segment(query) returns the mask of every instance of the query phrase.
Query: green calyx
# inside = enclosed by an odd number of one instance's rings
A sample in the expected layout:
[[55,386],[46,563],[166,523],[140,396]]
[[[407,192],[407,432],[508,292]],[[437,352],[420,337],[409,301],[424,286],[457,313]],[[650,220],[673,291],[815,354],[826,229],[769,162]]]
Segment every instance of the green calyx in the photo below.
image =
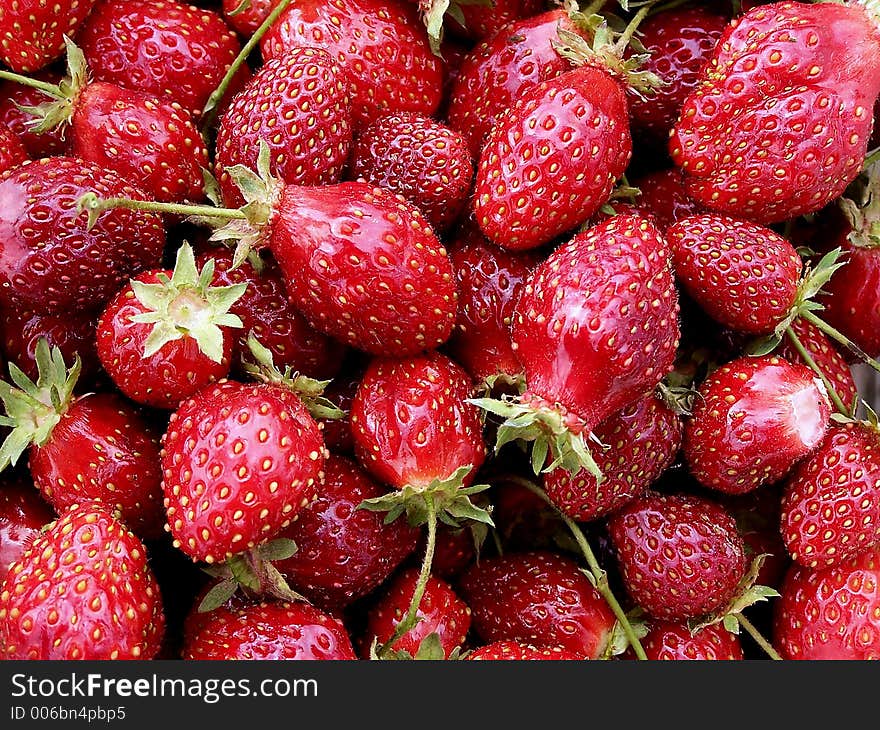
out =
[[223,357],[223,327],[240,328],[244,325],[238,316],[229,312],[230,307],[244,294],[247,285],[243,283],[226,286],[211,286],[216,263],[211,258],[200,271],[196,267],[193,248],[185,242],[178,251],[175,267],[170,278],[164,273],[158,274],[158,283],[146,283],[136,280],[130,281],[135,297],[148,310],[131,318],[133,322],[154,325],[145,343],[143,357],[147,358],[155,354],[167,343],[189,337],[195,340],[201,352],[215,362],[221,362]]
[[445,16],[449,15],[463,27],[467,27],[462,7],[470,5],[490,7],[494,4],[492,0],[431,0],[427,2],[419,2],[420,12],[427,31],[430,48],[434,54],[440,56],[440,48],[443,38],[443,27]]
[[[531,463],[535,474],[545,473],[562,467],[573,476],[584,469],[600,482],[604,478],[587,445],[583,433],[574,433],[566,422],[563,412],[549,407],[542,408],[523,403],[516,397],[504,396],[500,399],[486,398],[469,399],[470,403],[504,419],[498,428],[495,449],[496,453],[505,445],[513,441],[532,442]],[[553,458],[547,465],[548,455]]]
[[67,410],[73,398],[73,391],[81,370],[81,363],[78,356],[71,368],[67,369],[60,350],[56,347],[50,349],[46,338],[41,338],[37,344],[35,354],[38,371],[36,383],[27,377],[19,367],[10,362],[8,366],[11,384],[0,380],[0,397],[6,414],[0,418],[0,425],[12,428],[0,448],[0,470],[15,464],[22,454],[30,445],[43,446],[49,439],[54,428]]
[[247,343],[253,360],[247,360],[243,363],[245,371],[252,377],[260,382],[276,385],[297,393],[313,417],[325,420],[340,420],[347,414],[322,394],[331,381],[329,380],[322,381],[310,378],[286,366],[282,372],[275,364],[272,352],[260,343],[252,331],[248,336]]
[[433,632],[422,639],[417,650],[414,655],[404,649],[388,649],[381,656],[377,638],[371,645],[369,655],[370,660],[414,661],[450,661],[462,659],[461,647],[455,647],[447,658],[441,643],[440,636]]
[[880,170],[875,167],[869,172],[867,179],[858,196],[858,201],[848,197],[841,197],[838,202],[841,209],[851,228],[848,239],[854,246],[862,248],[875,248],[880,247]]

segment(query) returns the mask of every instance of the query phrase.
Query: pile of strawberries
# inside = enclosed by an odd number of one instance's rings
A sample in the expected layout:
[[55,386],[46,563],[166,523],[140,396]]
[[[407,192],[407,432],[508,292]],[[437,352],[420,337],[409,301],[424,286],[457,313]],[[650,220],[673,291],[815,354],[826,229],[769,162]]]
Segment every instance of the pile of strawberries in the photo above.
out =
[[880,425],[854,383],[852,366],[880,368],[880,144],[872,135],[880,92],[880,2],[546,2],[535,0],[83,0],[0,4],[0,397],[0,659],[880,659]]

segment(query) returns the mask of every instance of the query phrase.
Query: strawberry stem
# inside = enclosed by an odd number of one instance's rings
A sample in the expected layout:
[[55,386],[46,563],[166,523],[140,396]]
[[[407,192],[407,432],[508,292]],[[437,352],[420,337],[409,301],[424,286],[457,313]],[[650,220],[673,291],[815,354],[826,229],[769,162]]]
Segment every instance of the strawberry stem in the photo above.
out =
[[766,640],[758,630],[745,616],[740,613],[736,618],[739,623],[751,637],[765,652],[771,659],[780,661],[783,659],[774,648],[770,642]]
[[825,334],[844,346],[875,370],[880,372],[880,362],[871,357],[859,347],[843,334],[833,327],[808,310],[804,310],[799,315],[817,327]]
[[58,85],[45,82],[12,72],[0,70],[0,80],[6,80],[36,89],[56,99],[63,99],[66,97]]
[[228,69],[224,77],[208,99],[203,109],[203,116],[201,127],[203,132],[211,127],[216,119],[219,110],[219,106],[235,76],[248,57],[268,30],[288,7],[293,0],[281,0],[252,35]]
[[247,216],[242,210],[202,205],[167,203],[145,200],[138,200],[116,197],[101,198],[93,193],[87,193],[78,200],[78,207],[80,211],[87,210],[91,218],[96,217],[103,211],[116,208],[184,216],[194,216],[232,220],[237,219],[247,220]]
[[655,3],[651,2],[646,4],[640,8],[630,21],[623,32],[616,41],[614,50],[615,54],[622,57],[638,27],[648,14]]
[[600,566],[591,547],[579,525],[556,506],[550,499],[544,490],[530,481],[516,476],[511,476],[510,480],[524,487],[548,504],[566,525],[577,543],[587,563],[596,588],[616,617],[638,659],[647,661],[647,657],[637,635],[624,611],[612,591],[608,582],[607,574]]
[[805,363],[812,369],[821,380],[826,389],[830,398],[840,413],[847,415],[849,411],[836,391],[832,384],[807,350],[791,327],[787,327],[786,333],[792,344]]

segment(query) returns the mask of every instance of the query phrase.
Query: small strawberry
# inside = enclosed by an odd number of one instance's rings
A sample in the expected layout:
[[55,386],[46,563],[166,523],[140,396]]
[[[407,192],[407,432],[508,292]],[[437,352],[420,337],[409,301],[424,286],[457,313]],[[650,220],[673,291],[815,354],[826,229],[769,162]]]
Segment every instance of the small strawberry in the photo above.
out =
[[594,659],[604,656],[608,648],[615,622],[614,616],[600,595],[574,561],[564,556],[542,551],[518,553],[508,553],[503,556],[483,559],[464,574],[458,584],[462,596],[472,610],[474,631],[486,642],[513,641],[540,646],[558,647],[581,658]]
[[250,37],[266,19],[274,8],[279,4],[280,0],[248,0],[247,4],[240,0],[222,0],[222,10],[224,18],[228,24],[244,37]]
[[152,659],[159,650],[165,626],[162,602],[157,583],[148,563],[146,548],[103,504],[87,502],[70,508],[43,533],[11,568],[0,590],[0,642],[4,659],[59,660]]
[[700,84],[684,103],[670,142],[671,157],[686,175],[689,193],[706,208],[766,224],[817,211],[844,191],[863,165],[871,131],[873,106],[880,90],[880,27],[872,11],[859,2],[850,4],[785,2],[755,8],[733,20],[721,36]]
[[509,661],[540,660],[578,660],[582,658],[575,653],[556,647],[543,647],[539,648],[515,641],[498,641],[475,649],[467,654],[463,659],[470,660]]
[[653,617],[663,619],[684,619],[711,613],[729,604],[747,570],[744,545],[732,516],[718,504],[703,498],[680,495],[650,494],[625,506],[609,518],[608,527],[626,589],[631,598]]
[[692,414],[685,427],[684,454],[691,474],[704,486],[731,494],[741,494],[778,481],[787,475],[797,463],[816,449],[823,440],[831,414],[831,405],[824,387],[812,371],[805,366],[793,364],[774,356],[737,358],[715,371],[700,386]]
[[183,658],[189,660],[353,660],[357,658],[346,630],[340,621],[305,603],[259,603],[236,609],[222,607],[213,610],[199,622],[197,630],[186,635]]
[[22,0],[3,4],[0,8],[0,61],[14,71],[27,73],[42,69],[63,54],[65,47],[65,37],[73,35],[96,4],[96,0],[62,0],[49,3],[44,0]]
[[[33,131],[34,115],[26,110],[46,102],[46,95],[40,90],[11,81],[1,81],[0,86],[0,125],[5,126],[18,137],[31,158],[35,159],[64,154],[68,147],[64,127],[58,127],[42,132]],[[51,70],[32,74],[32,78],[57,87],[63,77]]]
[[[429,576],[417,609],[418,621],[413,628],[395,640],[389,647],[394,656],[421,658],[433,648],[434,639],[427,641],[433,635],[440,650],[437,656],[430,655],[426,658],[445,659],[450,657],[454,651],[463,645],[471,623],[471,613],[468,607],[456,594],[450,586],[438,578]],[[369,656],[371,643],[385,644],[394,636],[399,625],[404,621],[415,591],[420,572],[415,569],[407,569],[398,574],[374,605],[369,609],[362,653]]]
[[13,481],[4,483],[0,488],[0,582],[4,578],[12,564],[19,560],[33,542],[40,536],[42,528],[55,519],[55,514],[41,498],[31,485]]
[[444,231],[457,220],[467,201],[470,192],[473,173],[473,160],[461,135],[429,117],[411,112],[399,112],[380,117],[360,132],[352,151],[349,176],[353,179],[359,179],[399,194],[418,207],[438,233]]
[[683,426],[677,414],[654,394],[650,393],[603,421],[593,432],[594,438],[605,447],[598,450],[596,461],[603,478],[600,482],[585,469],[572,476],[566,469],[558,468],[542,476],[545,492],[559,509],[576,521],[586,522],[605,516],[645,493],[675,459],[682,441]]
[[644,214],[653,216],[659,228],[664,231],[680,219],[702,212],[701,208],[687,194],[683,177],[678,169],[674,168],[647,173],[631,179],[631,184],[640,191],[635,206]]
[[247,288],[245,283],[222,286],[212,286],[214,267],[211,259],[200,271],[196,267],[192,248],[185,243],[179,248],[174,271],[150,270],[138,275],[111,300],[102,314],[97,325],[97,349],[103,366],[116,385],[125,395],[141,404],[162,408],[173,408],[209,384],[228,375],[231,365],[231,355],[235,337],[232,328],[241,328],[242,320],[228,310]]
[[316,47],[327,51],[348,74],[351,86],[355,126],[361,128],[384,113],[410,111],[432,116],[439,105],[442,86],[442,66],[438,57],[432,53],[415,8],[402,0],[295,0],[259,42],[265,61],[276,58],[297,47]]
[[800,464],[786,481],[782,502],[780,530],[788,551],[794,561],[808,568],[817,569],[838,565],[869,548],[880,539],[880,437],[876,428],[864,422],[851,422],[844,425],[832,425],[817,450]]
[[835,566],[817,570],[795,565],[789,570],[781,590],[781,596],[775,607],[774,640],[784,658],[795,660],[880,660],[880,545],[876,545],[866,551]]
[[29,154],[20,139],[7,127],[0,126],[0,174],[13,167],[29,159]]
[[673,621],[652,622],[647,634],[640,640],[649,660],[694,660],[698,661],[713,660],[743,660],[744,656],[739,637],[719,624],[710,625],[693,632],[687,624]]

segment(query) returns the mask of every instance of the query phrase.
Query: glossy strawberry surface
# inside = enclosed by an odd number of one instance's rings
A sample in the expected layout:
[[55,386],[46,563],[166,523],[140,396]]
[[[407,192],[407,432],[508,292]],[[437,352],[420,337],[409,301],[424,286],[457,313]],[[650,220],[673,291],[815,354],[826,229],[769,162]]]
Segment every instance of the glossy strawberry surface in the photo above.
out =
[[645,636],[641,639],[641,643],[649,660],[666,660],[673,661],[690,660],[694,661],[719,660],[743,660],[744,656],[739,637],[718,624],[705,627],[693,633],[686,623],[667,621],[653,623]]
[[62,0],[53,3],[31,0],[23,0],[3,4],[0,8],[0,61],[13,70],[19,72],[30,72],[40,70],[62,55],[65,48],[64,37],[73,35],[95,5],[96,0]]
[[28,153],[24,145],[18,137],[7,127],[0,126],[0,174],[11,168],[27,160],[29,157]]
[[41,529],[55,519],[55,513],[41,498],[30,484],[13,480],[5,480],[0,489],[0,576],[5,576],[10,566],[19,559],[29,547],[41,534]]
[[478,648],[468,653],[465,659],[472,660],[507,661],[542,660],[579,660],[580,658],[576,653],[554,647],[545,647],[537,648],[524,643],[513,641],[498,641]]

